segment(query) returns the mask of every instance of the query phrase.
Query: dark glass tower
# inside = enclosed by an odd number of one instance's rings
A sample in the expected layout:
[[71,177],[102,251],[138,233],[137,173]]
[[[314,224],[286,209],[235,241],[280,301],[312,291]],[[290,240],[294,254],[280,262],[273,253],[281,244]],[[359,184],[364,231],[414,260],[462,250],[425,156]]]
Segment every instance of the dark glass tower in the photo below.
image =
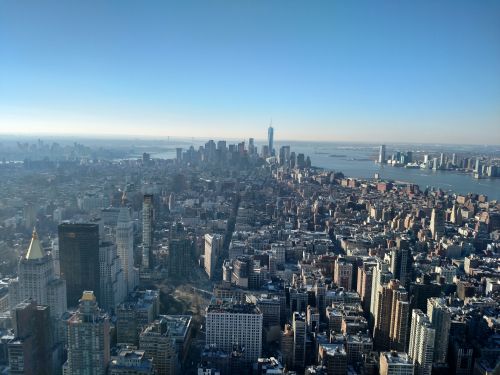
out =
[[84,290],[94,291],[98,301],[100,301],[100,283],[99,260],[99,230],[97,224],[74,223],[63,223],[58,226],[61,276],[66,280],[67,292],[67,302],[68,306],[78,306],[78,302]]

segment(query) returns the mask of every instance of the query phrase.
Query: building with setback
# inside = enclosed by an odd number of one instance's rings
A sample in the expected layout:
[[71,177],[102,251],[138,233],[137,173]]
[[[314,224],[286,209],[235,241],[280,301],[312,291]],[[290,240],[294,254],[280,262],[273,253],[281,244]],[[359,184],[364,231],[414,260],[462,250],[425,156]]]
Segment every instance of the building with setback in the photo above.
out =
[[95,295],[92,291],[84,291],[80,301],[78,310],[68,319],[67,324],[68,358],[65,364],[63,372],[73,375],[105,375],[110,361],[110,325],[108,316],[101,310],[99,309]]

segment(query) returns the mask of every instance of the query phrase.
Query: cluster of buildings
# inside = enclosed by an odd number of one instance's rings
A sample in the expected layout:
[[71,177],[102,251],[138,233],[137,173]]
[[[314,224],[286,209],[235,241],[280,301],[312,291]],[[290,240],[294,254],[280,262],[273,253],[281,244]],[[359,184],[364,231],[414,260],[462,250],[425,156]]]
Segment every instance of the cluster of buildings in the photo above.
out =
[[[210,141],[198,149],[177,149],[175,160],[154,159],[147,152],[140,159],[75,161],[68,165],[1,164],[0,173],[11,177],[0,181],[0,250],[5,260],[0,267],[0,374],[197,374],[201,375],[258,374],[465,374],[493,374],[500,371],[500,261],[500,203],[477,194],[459,195],[387,181],[354,179],[312,167],[310,159],[286,146],[274,149],[274,129],[269,127],[267,143],[259,150],[253,139],[237,144]],[[381,149],[380,162],[385,162],[385,148]]]
[[386,154],[386,145],[380,145],[377,162],[381,164],[387,164],[398,167],[415,168],[439,170],[454,170],[472,173],[475,178],[494,177],[500,177],[500,160],[489,155],[479,155],[470,153],[456,154],[458,153],[447,154],[442,152],[433,154],[422,152],[415,153],[411,151],[402,152],[396,151],[388,157]]

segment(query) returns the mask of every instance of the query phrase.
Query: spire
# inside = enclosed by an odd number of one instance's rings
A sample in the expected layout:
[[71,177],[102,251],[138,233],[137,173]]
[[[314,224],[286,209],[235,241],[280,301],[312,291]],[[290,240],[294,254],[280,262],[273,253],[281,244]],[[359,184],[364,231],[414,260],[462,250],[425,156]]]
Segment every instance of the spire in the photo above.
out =
[[39,259],[43,258],[44,254],[42,247],[37,235],[36,228],[34,228],[31,242],[26,255],[26,259],[30,260],[31,259]]

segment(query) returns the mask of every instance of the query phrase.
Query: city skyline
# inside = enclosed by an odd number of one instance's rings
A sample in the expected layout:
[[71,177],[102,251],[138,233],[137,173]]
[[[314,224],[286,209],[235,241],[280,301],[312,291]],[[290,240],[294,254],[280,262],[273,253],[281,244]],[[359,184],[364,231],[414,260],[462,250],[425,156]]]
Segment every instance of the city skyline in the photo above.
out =
[[230,4],[221,1],[208,4],[189,2],[178,4],[152,3],[147,7],[131,3],[39,4],[4,3],[0,5],[0,53],[7,58],[0,60],[0,134],[43,134],[153,137],[246,138],[257,134],[273,120],[278,139],[322,141],[372,141],[383,142],[500,144],[498,128],[500,121],[500,28],[496,22],[500,4],[493,2],[392,3],[383,1],[376,4],[366,2],[357,6],[340,2],[309,5],[272,3]]

